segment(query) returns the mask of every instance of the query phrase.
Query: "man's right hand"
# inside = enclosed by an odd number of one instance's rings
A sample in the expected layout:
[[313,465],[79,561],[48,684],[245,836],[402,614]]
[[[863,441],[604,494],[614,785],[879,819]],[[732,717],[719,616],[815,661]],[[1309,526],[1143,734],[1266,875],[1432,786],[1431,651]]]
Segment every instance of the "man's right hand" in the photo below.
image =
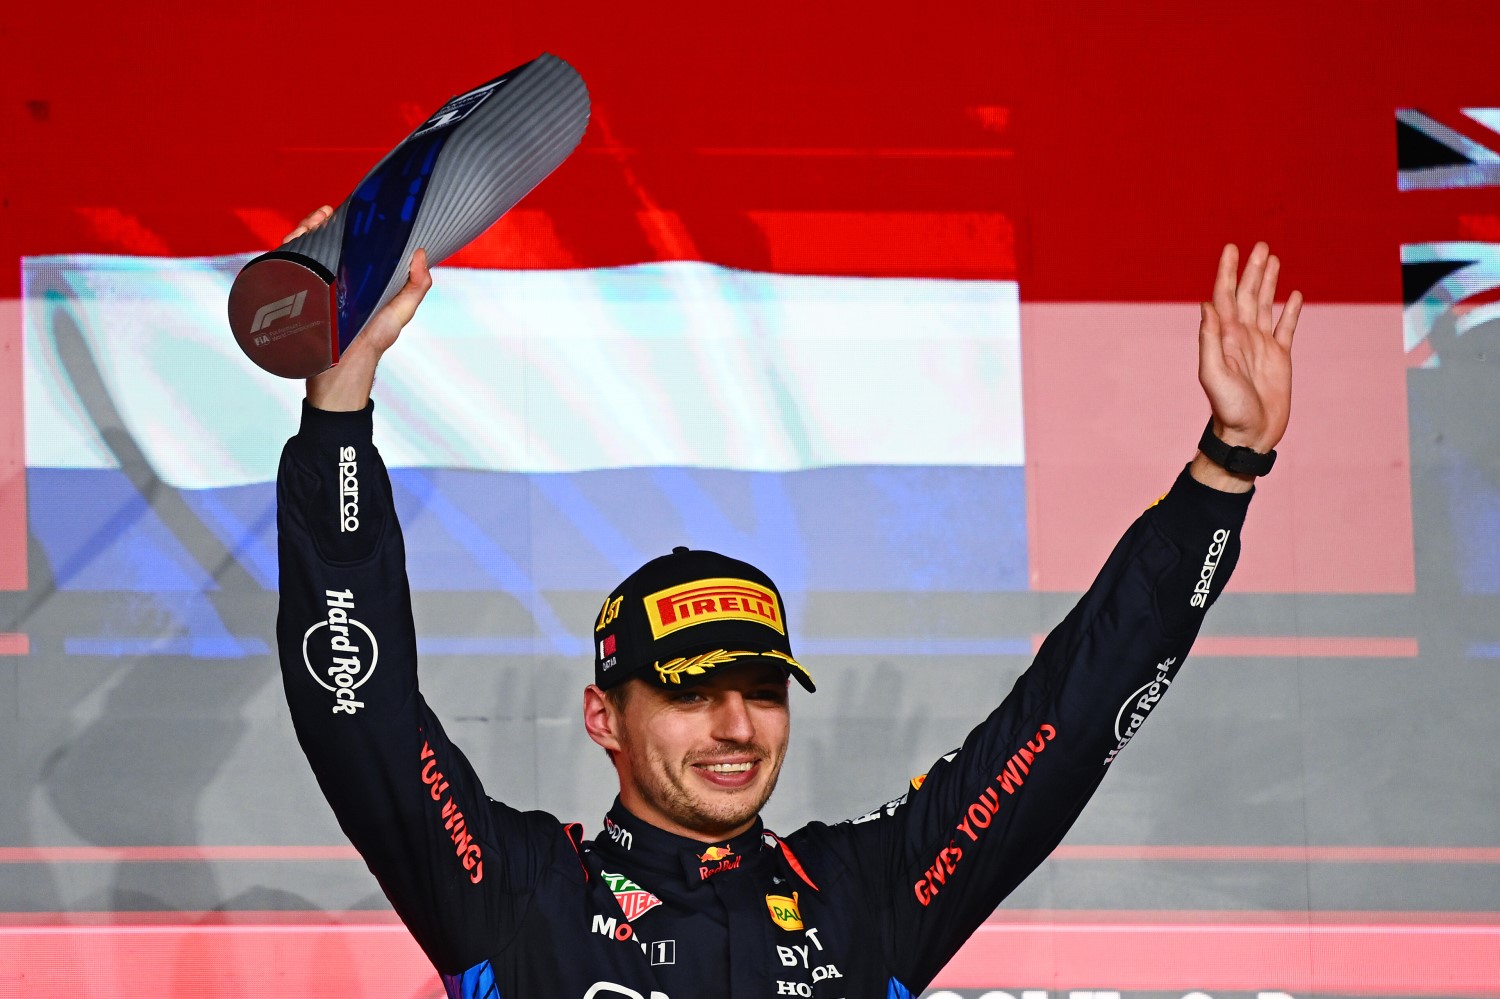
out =
[[[364,409],[368,401],[380,358],[394,343],[414,313],[432,284],[425,251],[418,248],[413,256],[407,283],[394,298],[372,316],[360,333],[334,366],[306,380],[307,400],[316,408],[328,411],[356,411]],[[321,227],[333,215],[333,209],[325,205],[308,215],[284,238],[283,243]]]
[[[1199,378],[1211,408],[1213,433],[1225,444],[1245,446],[1261,454],[1269,453],[1280,441],[1288,424],[1292,392],[1291,346],[1303,303],[1302,293],[1294,290],[1287,300],[1278,319],[1275,313],[1275,295],[1280,263],[1263,241],[1253,248],[1241,276],[1237,277],[1239,254],[1234,244],[1225,246],[1220,259],[1212,301],[1203,303],[1199,337]],[[1191,464],[1191,475],[1204,484],[1228,492],[1248,492],[1255,477],[1226,471],[1199,453]]]

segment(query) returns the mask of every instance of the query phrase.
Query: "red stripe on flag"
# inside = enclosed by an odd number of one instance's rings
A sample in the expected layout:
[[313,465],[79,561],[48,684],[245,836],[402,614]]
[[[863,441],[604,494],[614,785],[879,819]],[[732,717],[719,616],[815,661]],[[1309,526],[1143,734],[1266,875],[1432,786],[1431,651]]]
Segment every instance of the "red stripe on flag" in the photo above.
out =
[[[1500,242],[1500,216],[1490,214],[1460,213],[1457,217],[1459,239],[1487,242]],[[1455,312],[1460,307],[1455,305]],[[1472,300],[1465,300],[1465,304]]]
[[806,146],[784,147],[765,147],[742,146],[738,147],[698,147],[694,152],[703,156],[750,157],[799,159],[932,159],[943,160],[958,159],[1011,160],[1015,158],[1015,150],[1008,148],[931,147],[854,147],[814,147]]
[[288,234],[296,227],[296,222],[289,216],[279,211],[263,208],[246,207],[233,209],[233,214],[255,238],[262,247],[269,249],[280,245]]
[[1000,212],[925,212],[751,211],[746,214],[765,236],[771,269],[779,273],[959,278],[1013,280],[1016,275],[1015,234],[1011,218]]
[[111,205],[97,206],[77,206],[74,210],[92,230],[107,252],[146,256],[171,256],[173,251],[168,242],[152,228],[144,223],[136,213]]
[[1495,287],[1466,297],[1461,301],[1454,304],[1452,308],[1454,313],[1459,316],[1463,316],[1482,307],[1493,305],[1500,301],[1500,287]]
[[562,240],[549,213],[536,209],[516,208],[509,212],[473,241],[448,258],[445,263],[450,266],[478,268],[517,269],[564,269],[578,266],[577,258]]
[[[1022,305],[1022,349],[1031,580],[1034,590],[1085,590],[1124,526],[1162,494],[1193,453],[1209,409],[1196,377],[1198,309],[1196,304],[1071,303]],[[1246,545],[1231,586],[1240,591],[1289,592],[1410,593],[1414,585],[1410,471],[1401,306],[1309,305],[1303,315],[1295,347],[1296,393],[1292,421],[1275,469],[1261,486],[1245,527]]]

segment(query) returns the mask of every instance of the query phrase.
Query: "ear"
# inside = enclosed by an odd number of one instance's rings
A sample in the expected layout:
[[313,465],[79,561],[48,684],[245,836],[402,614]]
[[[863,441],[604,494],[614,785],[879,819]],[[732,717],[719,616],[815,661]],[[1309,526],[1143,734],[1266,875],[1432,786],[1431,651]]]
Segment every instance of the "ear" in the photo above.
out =
[[607,751],[618,752],[621,748],[618,734],[620,727],[620,720],[612,703],[597,685],[591,684],[584,689],[583,704],[583,717],[585,729],[592,740]]

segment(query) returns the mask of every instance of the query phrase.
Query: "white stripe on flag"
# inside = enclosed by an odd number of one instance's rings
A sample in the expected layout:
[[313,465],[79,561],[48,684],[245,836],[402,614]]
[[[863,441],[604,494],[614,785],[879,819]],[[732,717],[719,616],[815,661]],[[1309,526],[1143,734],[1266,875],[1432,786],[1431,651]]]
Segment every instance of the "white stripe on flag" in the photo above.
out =
[[[783,471],[838,465],[1018,465],[1023,463],[1018,296],[1014,282],[806,277],[755,273],[685,262],[582,271],[438,270],[433,292],[383,368],[377,390],[380,447],[389,465],[534,472],[657,466]],[[110,467],[113,463],[75,390],[56,338],[61,323],[70,322],[82,336],[128,430],[166,484],[182,488],[224,487],[271,480],[282,440],[295,426],[301,386],[264,374],[241,355],[228,330],[223,305],[241,257],[211,260],[68,256],[24,259],[27,464],[34,467]]]

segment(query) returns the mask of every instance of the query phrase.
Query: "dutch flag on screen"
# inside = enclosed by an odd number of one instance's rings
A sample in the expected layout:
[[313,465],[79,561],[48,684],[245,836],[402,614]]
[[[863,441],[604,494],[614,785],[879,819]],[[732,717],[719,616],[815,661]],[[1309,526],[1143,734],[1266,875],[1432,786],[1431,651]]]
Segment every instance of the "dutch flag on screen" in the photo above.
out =
[[[758,560],[790,595],[813,590],[1021,590],[1027,587],[1018,295],[1014,281],[794,276],[738,271],[692,261],[600,269],[527,271],[439,268],[433,292],[382,368],[377,389],[377,443],[391,468],[407,535],[410,576],[418,591],[603,591],[644,561],[683,543]],[[117,420],[139,462],[225,545],[257,584],[275,588],[274,481],[280,445],[296,426],[301,386],[266,374],[244,359],[225,328],[224,301],[242,257],[196,260],[62,255],[24,260],[26,440],[32,526],[65,589],[194,593],[213,584],[180,543],[180,531],[143,502],[100,423]],[[81,394],[80,356],[107,390],[108,408]]]

